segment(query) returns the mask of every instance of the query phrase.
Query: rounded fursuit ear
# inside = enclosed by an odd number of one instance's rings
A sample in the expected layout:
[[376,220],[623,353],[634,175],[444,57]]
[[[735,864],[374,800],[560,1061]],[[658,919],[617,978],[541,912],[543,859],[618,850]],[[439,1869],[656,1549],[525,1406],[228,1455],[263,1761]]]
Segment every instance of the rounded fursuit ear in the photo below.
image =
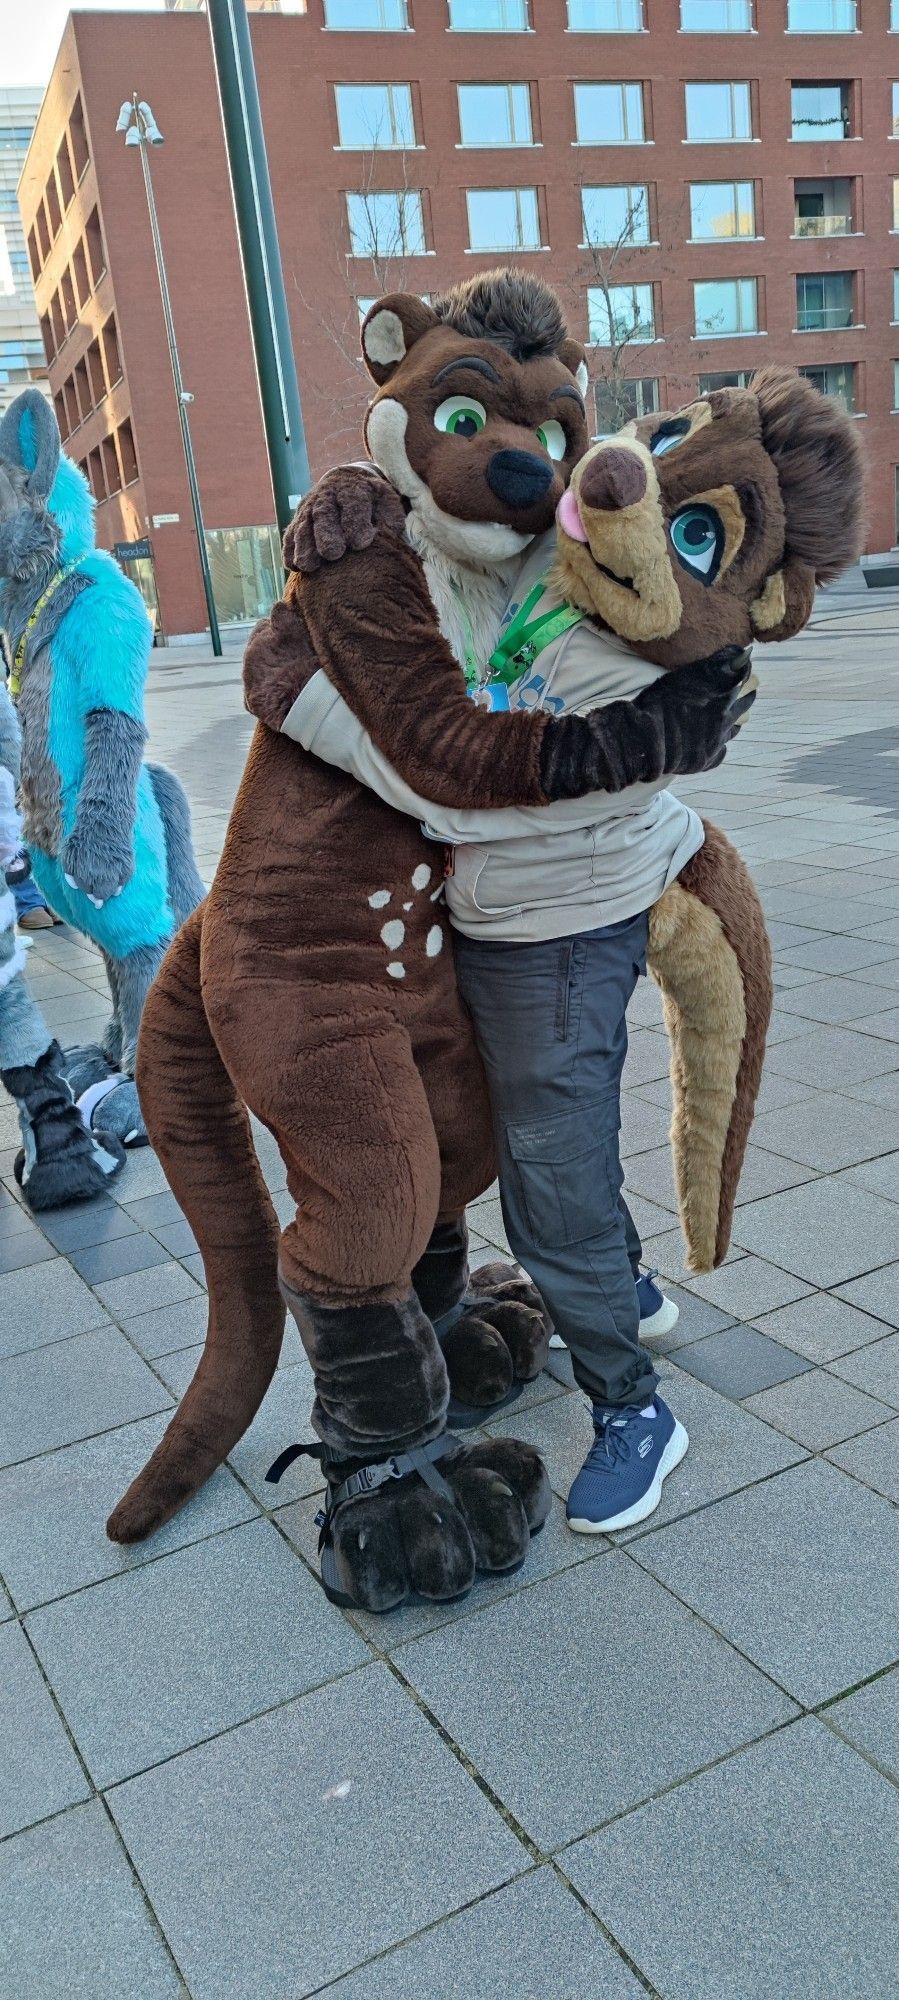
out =
[[60,433],[52,406],[38,390],[31,388],[22,392],[9,407],[0,425],[0,457],[10,463],[24,467],[28,475],[28,492],[31,499],[45,505],[53,485],[60,457]]
[[362,324],[361,333],[362,354],[368,371],[379,387],[387,382],[416,341],[425,333],[440,323],[432,308],[421,299],[412,295],[398,293],[382,297],[371,307]]
[[589,373],[584,348],[576,341],[567,337],[559,350],[558,358],[571,372],[582,395],[586,395],[589,379]]
[[750,616],[755,636],[761,642],[781,641],[793,636],[807,624],[813,609],[815,597],[815,575],[810,566],[794,557],[788,557],[782,567],[770,574],[761,595],[750,605]]

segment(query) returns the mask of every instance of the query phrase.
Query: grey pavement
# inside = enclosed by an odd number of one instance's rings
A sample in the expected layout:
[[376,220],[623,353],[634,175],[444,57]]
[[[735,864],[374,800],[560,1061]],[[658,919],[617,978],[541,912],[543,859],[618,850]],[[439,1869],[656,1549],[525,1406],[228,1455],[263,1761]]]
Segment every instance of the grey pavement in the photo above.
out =
[[[787,647],[758,650],[761,698],[723,768],[682,790],[729,833],[754,870],[775,941],[778,1010],[728,1261],[707,1279],[685,1274],[668,1147],[668,1055],[657,992],[645,981],[634,999],[622,1129],[627,1180],[646,1243],[682,1310],[660,1361],[665,1393],[690,1430],[691,1448],[650,1522],[613,1540],[570,1535],[563,1498],[591,1437],[588,1413],[562,1354],[497,1428],[542,1448],[556,1497],[547,1530],[518,1577],[483,1580],[461,1604],[411,1604],[387,1620],[339,1612],[315,1582],[318,1467],[300,1460],[273,1495],[264,1474],[277,1450],[309,1432],[310,1371],[293,1333],[257,1422],[204,1492],[149,1545],[117,1550],[103,1534],[107,1510],[155,1444],[202,1351],[206,1302],[193,1238],[151,1152],[133,1155],[108,1200],[31,1220],[14,1182],[15,1117],[0,1105],[0,2000],[250,2000],[275,1993],[352,2000],[578,2000],[595,1993],[674,2000],[883,2000],[896,1992],[894,1911],[899,1850],[899,603],[845,592],[820,598],[811,632]],[[155,656],[148,703],[153,748],[188,784],[201,871],[211,879],[250,735],[233,648],[222,663],[188,649]],[[85,942],[64,929],[35,938],[28,971],[51,1026],[62,1040],[86,1040],[106,1019],[103,968]],[[506,1248],[494,1189],[471,1212],[475,1262]],[[259,1150],[282,1219],[290,1214],[282,1166],[268,1136]]]

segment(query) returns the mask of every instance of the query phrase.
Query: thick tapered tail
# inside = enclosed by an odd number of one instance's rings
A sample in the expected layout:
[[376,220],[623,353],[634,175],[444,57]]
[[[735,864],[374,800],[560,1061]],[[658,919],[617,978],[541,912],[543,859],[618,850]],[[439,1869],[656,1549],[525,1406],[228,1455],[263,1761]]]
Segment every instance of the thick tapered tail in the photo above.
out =
[[671,1135],[688,1268],[697,1272],[713,1270],[723,1261],[729,1247],[736,1196],[760,1083],[773,997],[770,945],[760,901],[742,858],[716,828],[706,823],[706,842],[651,912],[648,963],[664,997],[666,1023],[671,1041],[674,1109]]
[[121,1542],[139,1541],[159,1528],[199,1489],[247,1429],[260,1406],[278,1363],[286,1314],[277,1285],[278,1222],[254,1151],[248,1117],[216,1048],[204,1010],[200,982],[201,907],[188,919],[170,948],[144,1009],[139,1047],[138,1084],[147,1129],[170,1184],[197,1237],[209,1289],[209,1317],[205,1349],[193,1379],[159,1446],[111,1514],[106,1528],[111,1539]]

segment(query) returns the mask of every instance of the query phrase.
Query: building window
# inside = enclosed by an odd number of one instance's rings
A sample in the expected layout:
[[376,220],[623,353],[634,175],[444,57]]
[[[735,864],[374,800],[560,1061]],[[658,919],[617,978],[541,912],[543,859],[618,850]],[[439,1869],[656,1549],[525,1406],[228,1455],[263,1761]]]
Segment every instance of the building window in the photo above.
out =
[[62,304],[64,326],[66,334],[74,328],[78,319],[78,305],[76,299],[74,285],[70,270],[67,268],[63,271],[60,283],[60,293]]
[[340,147],[346,149],[373,150],[390,150],[416,146],[411,88],[409,84],[374,84],[336,84],[335,91]]
[[45,200],[50,229],[51,239],[55,239],[61,227],[62,216],[55,177],[51,172],[45,191]]
[[91,393],[92,404],[95,408],[104,400],[106,393],[106,384],[104,376],[99,338],[95,338],[88,349],[85,358]]
[[80,180],[89,162],[89,154],[81,98],[77,97],[70,116],[68,129],[72,160],[76,181]]
[[788,31],[793,33],[826,34],[855,32],[857,28],[857,0],[788,0]]
[[794,235],[804,237],[818,237],[851,234],[853,230],[852,181],[847,177],[820,180],[798,179],[794,182]]
[[623,247],[650,243],[650,221],[648,189],[644,184],[615,186],[589,187],[582,189],[582,224],[584,245],[591,247]]
[[639,378],[627,380],[598,379],[594,385],[596,436],[611,436],[627,423],[657,412],[659,408],[659,381],[655,378]]
[[697,241],[716,241],[755,236],[755,194],[753,181],[692,184],[690,188],[691,239]]
[[87,265],[85,246],[83,240],[76,245],[72,259],[72,268],[79,305],[83,306],[89,297],[92,287]]
[[346,199],[352,255],[370,257],[418,256],[426,253],[424,220],[421,196],[417,191],[369,191],[362,193],[347,193]]
[[820,366],[801,366],[798,372],[812,383],[820,392],[836,399],[851,413],[855,412],[856,405],[855,390],[855,366],[851,363],[839,363]]
[[406,0],[324,0],[325,28],[337,31],[402,31],[408,27]]
[[899,271],[894,271],[893,276],[893,319],[894,323],[899,323]]
[[111,388],[121,377],[123,372],[121,362],[115,316],[111,315],[104,324],[102,331],[102,339],[107,379]]
[[748,82],[687,83],[685,87],[686,107],[686,132],[689,141],[706,143],[750,140],[753,136],[750,86]]
[[792,139],[797,140],[838,140],[850,137],[850,87],[847,82],[829,83],[810,83],[794,82],[791,89],[792,109]]
[[568,0],[568,29],[573,32],[607,34],[636,33],[643,31],[643,0]]
[[468,190],[466,194],[470,249],[478,252],[540,249],[541,238],[537,191],[533,188]]
[[583,145],[643,144],[645,139],[643,86],[640,82],[620,83],[575,83],[574,93],[577,143]]
[[114,435],[109,434],[102,441],[101,449],[104,469],[104,477],[107,494],[111,496],[122,489],[122,481]]
[[725,388],[748,388],[752,379],[752,370],[732,370],[700,374],[698,378],[698,392],[701,397],[707,396],[717,390]]
[[42,202],[36,214],[35,225],[41,256],[41,264],[45,262],[50,253],[51,245],[44,206]]
[[527,0],[449,0],[450,29],[459,32],[510,33],[526,32],[529,26]]
[[254,622],[265,614],[278,594],[282,575],[279,537],[275,528],[268,526],[248,526],[236,528],[206,530],[206,541],[216,606],[221,623],[240,624]]
[[753,277],[716,281],[704,281],[693,283],[696,337],[719,337],[758,332],[757,280]]
[[475,147],[531,145],[533,141],[532,114],[530,89],[527,83],[494,84],[459,84],[457,89],[461,145]]
[[63,394],[60,390],[53,397],[54,407],[61,438],[64,443],[68,436],[68,418]]
[[894,139],[899,137],[899,83],[893,81],[891,86],[892,98],[891,135]]
[[101,227],[97,210],[94,208],[85,225],[85,239],[89,269],[95,289],[106,270],[106,258]]
[[817,272],[798,275],[797,280],[797,329],[801,331],[814,331],[850,327],[855,323],[853,301],[853,272]]
[[131,420],[127,419],[119,426],[118,433],[119,456],[122,468],[123,483],[126,487],[138,478],[139,473],[135,450]]
[[621,348],[631,343],[655,340],[655,326],[653,288],[651,284],[588,287],[588,340],[592,344],[604,347]]
[[56,163],[63,208],[67,208],[74,193],[74,181],[66,136],[63,140],[57,152]]
[[752,0],[681,0],[680,15],[681,32],[702,34],[725,33],[751,33],[753,28],[752,11]]
[[27,243],[30,266],[33,280],[36,282],[39,277],[42,266],[36,231],[33,227],[28,236]]

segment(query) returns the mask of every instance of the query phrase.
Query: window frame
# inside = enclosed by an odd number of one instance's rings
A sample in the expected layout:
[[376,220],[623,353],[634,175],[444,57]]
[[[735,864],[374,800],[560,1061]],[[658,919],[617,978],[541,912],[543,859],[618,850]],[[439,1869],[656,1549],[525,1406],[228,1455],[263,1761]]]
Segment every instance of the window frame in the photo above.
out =
[[[685,143],[695,145],[717,145],[750,144],[755,142],[755,109],[751,79],[723,79],[689,79],[684,81],[684,115]],[[749,131],[741,134],[734,131],[703,136],[693,136],[690,131],[690,96],[692,91],[729,91],[732,110],[737,102],[735,92],[744,92],[748,113]]]
[[[697,244],[740,242],[759,240],[757,221],[757,192],[755,180],[749,179],[726,181],[688,182],[690,205],[690,233],[689,242]],[[745,232],[735,231],[727,235],[713,234],[703,235],[696,233],[696,217],[694,211],[694,192],[706,189],[722,189],[731,188],[736,196],[737,189],[750,189],[752,229]],[[731,212],[735,219],[739,219],[739,202],[736,198]]]
[[[693,279],[692,283],[693,303],[694,339],[699,342],[715,340],[757,337],[762,330],[759,325],[759,279],[757,275],[740,274],[721,278]],[[742,323],[742,314],[738,314],[738,324],[719,329],[700,327],[697,293],[712,286],[733,287],[736,299],[742,301],[744,287],[751,286],[754,302],[754,325],[748,326]]]
[[[464,189],[468,235],[467,255],[517,254],[532,254],[544,249],[540,191],[536,186],[495,187]],[[536,224],[537,241],[532,243],[519,242],[476,244],[472,241],[472,219],[471,198],[480,196],[495,197],[499,195],[509,195],[514,196],[516,215],[520,222],[522,214],[521,196],[533,196],[533,213]]]
[[[349,256],[371,261],[378,258],[409,258],[429,254],[427,219],[423,189],[408,189],[346,190],[344,194],[345,214],[350,247]],[[368,248],[355,248],[352,214],[349,203],[353,200],[364,202],[386,200],[394,200],[398,203],[396,227],[400,245],[380,247],[376,234]],[[408,249],[405,245],[405,230],[404,221],[405,209],[408,202],[417,202],[421,236],[421,249]]]
[[[456,106],[459,135],[457,150],[522,150],[535,147],[541,143],[534,133],[534,108],[532,87],[530,81],[514,80],[509,81],[486,79],[475,80],[456,83]],[[464,131],[462,93],[466,91],[505,91],[508,95],[512,126],[515,121],[513,92],[522,92],[526,103],[529,135],[528,139],[508,138],[466,139]]]
[[[573,98],[575,121],[575,137],[573,144],[579,147],[608,148],[619,146],[632,148],[653,143],[648,135],[647,104],[647,86],[644,79],[576,79],[573,84]],[[638,93],[641,135],[639,139],[625,137],[610,137],[581,138],[580,131],[579,94],[587,92],[595,93],[614,91],[621,92],[622,128],[625,132],[628,124],[627,94],[630,90]]]
[[[613,351],[628,346],[642,346],[656,343],[660,338],[657,325],[657,304],[654,284],[650,281],[626,281],[607,286],[587,286],[587,304],[588,324],[587,345]],[[639,315],[640,309],[636,308],[635,330],[619,340],[612,339],[614,325],[610,314],[608,322],[609,338],[596,338],[594,332],[592,295],[596,295],[608,312],[608,294],[627,291],[635,298],[638,293],[645,293],[649,295],[651,318],[646,324],[652,329],[644,333],[637,330],[643,323]]]
[[[413,86],[410,82],[400,81],[382,82],[379,78],[359,83],[348,80],[338,80],[333,84],[335,114],[338,136],[335,151],[373,153],[417,151],[420,146],[416,126],[416,106]],[[392,138],[385,144],[372,135],[356,141],[342,137],[340,93],[346,91],[362,93],[369,90],[386,92],[391,125],[395,130],[393,93],[406,91],[411,138]]]
[[[618,249],[625,250],[651,247],[657,240],[653,232],[652,207],[649,183],[597,183],[581,187],[581,220],[582,234],[581,249]],[[625,196],[626,218],[629,222],[637,211],[629,197],[638,192],[642,197],[642,212],[645,219],[645,235],[621,234],[606,238],[591,233],[588,227],[587,197],[620,194]]]

